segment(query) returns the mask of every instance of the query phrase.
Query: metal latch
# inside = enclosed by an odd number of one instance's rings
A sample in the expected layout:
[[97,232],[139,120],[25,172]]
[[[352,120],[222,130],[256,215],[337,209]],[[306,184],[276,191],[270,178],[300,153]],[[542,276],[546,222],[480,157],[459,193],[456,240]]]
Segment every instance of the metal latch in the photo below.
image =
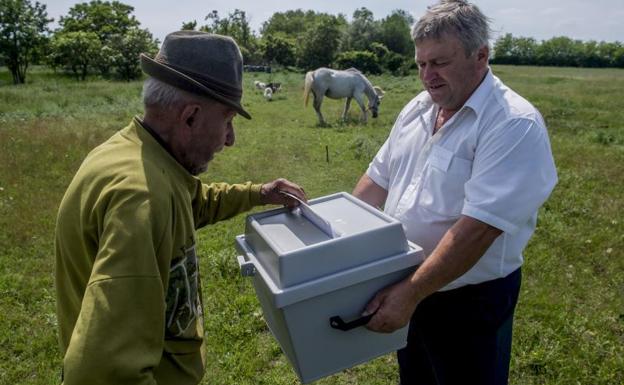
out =
[[255,275],[256,271],[256,269],[252,261],[246,261],[244,257],[240,255],[236,257],[239,264],[241,275],[245,277],[250,277]]

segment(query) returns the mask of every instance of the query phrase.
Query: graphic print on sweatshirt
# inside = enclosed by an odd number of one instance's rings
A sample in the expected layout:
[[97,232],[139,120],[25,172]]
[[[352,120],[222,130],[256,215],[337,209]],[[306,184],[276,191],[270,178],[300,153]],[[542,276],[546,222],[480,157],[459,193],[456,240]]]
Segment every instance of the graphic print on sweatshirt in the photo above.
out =
[[196,333],[194,326],[196,320],[201,313],[201,304],[198,291],[198,262],[196,254],[195,242],[189,248],[183,249],[184,253],[182,257],[174,259],[170,268],[169,281],[166,300],[166,335],[176,337],[194,337]]

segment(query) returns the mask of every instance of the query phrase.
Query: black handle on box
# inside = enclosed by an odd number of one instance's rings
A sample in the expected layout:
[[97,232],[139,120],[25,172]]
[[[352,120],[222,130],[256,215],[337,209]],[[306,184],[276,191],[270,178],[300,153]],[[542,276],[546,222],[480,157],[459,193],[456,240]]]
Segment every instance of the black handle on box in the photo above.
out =
[[348,331],[358,327],[366,325],[372,318],[375,313],[373,313],[366,316],[363,316],[359,318],[349,322],[345,322],[340,316],[334,316],[330,318],[330,326],[335,329],[338,329],[344,331]]

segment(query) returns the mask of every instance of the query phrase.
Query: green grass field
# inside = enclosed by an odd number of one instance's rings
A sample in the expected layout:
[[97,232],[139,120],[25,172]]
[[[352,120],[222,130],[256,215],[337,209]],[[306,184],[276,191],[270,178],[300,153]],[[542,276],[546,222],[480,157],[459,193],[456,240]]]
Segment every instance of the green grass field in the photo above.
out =
[[[525,254],[524,280],[516,317],[510,384],[624,384],[624,138],[624,70],[494,66],[494,72],[510,86],[535,104],[547,120],[560,180],[549,201],[541,209],[538,228]],[[61,363],[56,336],[53,242],[55,214],[63,192],[88,151],[128,123],[133,115],[141,113],[140,82],[123,83],[94,80],[79,83],[39,68],[30,72],[26,86],[12,86],[6,68],[0,68],[0,384],[58,384]],[[311,105],[304,109],[302,97],[303,74],[246,74],[244,101],[254,120],[236,119],[237,144],[218,155],[202,178],[207,181],[266,181],[283,176],[303,185],[310,197],[351,190],[384,140],[402,106],[422,89],[416,76],[401,78],[382,76],[370,79],[388,91],[381,107],[380,118],[361,126],[354,106],[348,123],[338,123],[343,103],[326,99],[322,110],[331,126],[319,128]],[[297,378],[268,330],[250,281],[239,276],[232,239],[243,231],[244,215],[202,230],[199,235],[208,354],[205,384],[297,384]],[[324,385],[371,384],[396,384],[398,379],[394,355],[389,355],[317,382]],[[269,103],[251,85],[254,79],[280,81],[285,88]]]

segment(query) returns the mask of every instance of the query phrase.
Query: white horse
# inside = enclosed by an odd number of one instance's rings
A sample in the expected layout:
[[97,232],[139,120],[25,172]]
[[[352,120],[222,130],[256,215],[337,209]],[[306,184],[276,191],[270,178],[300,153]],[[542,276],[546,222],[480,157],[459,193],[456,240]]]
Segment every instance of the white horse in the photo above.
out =
[[[352,68],[343,71],[324,68],[320,68],[306,73],[304,90],[305,104],[307,106],[310,91],[314,96],[314,101],[313,105],[318,117],[320,125],[326,125],[320,110],[322,102],[324,96],[335,99],[347,98],[342,116],[343,122],[346,118],[350,104],[352,98],[356,100],[362,111],[362,121],[367,122],[367,111],[371,110],[373,118],[378,117],[379,104],[385,93],[380,87],[374,86],[369,81],[359,70]],[[365,94],[368,99],[368,107],[365,106],[363,95]]]

